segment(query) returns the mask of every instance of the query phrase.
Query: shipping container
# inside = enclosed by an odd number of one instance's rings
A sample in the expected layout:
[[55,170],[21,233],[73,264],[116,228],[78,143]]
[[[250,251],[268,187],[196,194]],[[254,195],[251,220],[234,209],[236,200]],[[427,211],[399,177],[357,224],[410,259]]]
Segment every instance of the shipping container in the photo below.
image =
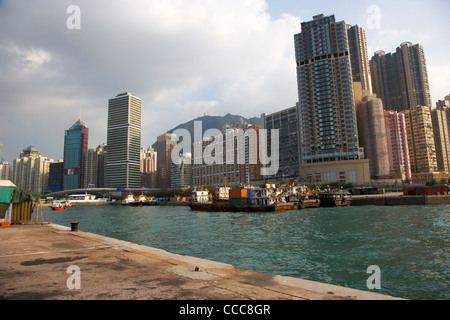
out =
[[229,190],[229,198],[232,199],[236,199],[247,198],[247,189],[239,189],[237,190]]

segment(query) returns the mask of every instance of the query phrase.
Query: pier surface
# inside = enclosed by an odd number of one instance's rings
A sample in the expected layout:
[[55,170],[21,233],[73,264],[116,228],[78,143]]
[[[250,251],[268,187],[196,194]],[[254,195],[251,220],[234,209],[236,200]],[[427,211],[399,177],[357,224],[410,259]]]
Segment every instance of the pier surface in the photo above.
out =
[[112,299],[135,300],[325,300],[388,300],[397,298],[383,295],[305,280],[236,269],[231,265],[175,254],[160,250],[81,231],[73,231],[69,228],[51,224],[29,223],[0,229],[0,299],[41,300],[107,300]]

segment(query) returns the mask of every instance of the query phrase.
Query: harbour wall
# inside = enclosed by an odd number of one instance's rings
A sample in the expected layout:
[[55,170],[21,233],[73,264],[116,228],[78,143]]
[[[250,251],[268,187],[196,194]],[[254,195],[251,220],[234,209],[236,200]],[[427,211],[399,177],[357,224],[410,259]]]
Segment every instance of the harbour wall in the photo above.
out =
[[382,196],[378,195],[374,196],[368,195],[362,196],[352,196],[351,206],[355,206],[374,205],[381,206],[388,205],[386,206],[409,205],[420,205],[443,204],[450,204],[450,195],[426,195],[408,196],[404,195],[400,196]]

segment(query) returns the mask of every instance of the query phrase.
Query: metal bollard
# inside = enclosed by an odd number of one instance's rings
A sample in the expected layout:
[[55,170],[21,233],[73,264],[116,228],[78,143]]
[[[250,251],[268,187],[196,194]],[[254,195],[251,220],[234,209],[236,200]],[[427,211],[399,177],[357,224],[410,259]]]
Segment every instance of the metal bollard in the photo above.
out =
[[71,223],[71,230],[72,232],[77,231],[78,231],[78,226],[79,222],[78,221],[74,221],[72,222]]

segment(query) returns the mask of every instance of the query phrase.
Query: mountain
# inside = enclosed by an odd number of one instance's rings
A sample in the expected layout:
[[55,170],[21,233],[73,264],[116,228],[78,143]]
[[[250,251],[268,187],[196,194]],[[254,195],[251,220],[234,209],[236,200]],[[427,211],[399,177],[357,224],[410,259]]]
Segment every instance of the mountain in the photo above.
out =
[[[185,123],[181,124],[170,130],[166,133],[173,133],[177,129],[185,129],[189,131],[193,142],[194,138],[194,121],[202,121],[202,136],[206,130],[211,129],[219,129],[221,132],[225,125],[235,125],[240,121],[244,121],[249,124],[257,125],[261,125],[261,119],[257,117],[253,117],[248,119],[238,115],[232,115],[228,113],[227,115],[223,116],[203,116],[189,121]],[[156,151],[156,143],[152,146]]]

